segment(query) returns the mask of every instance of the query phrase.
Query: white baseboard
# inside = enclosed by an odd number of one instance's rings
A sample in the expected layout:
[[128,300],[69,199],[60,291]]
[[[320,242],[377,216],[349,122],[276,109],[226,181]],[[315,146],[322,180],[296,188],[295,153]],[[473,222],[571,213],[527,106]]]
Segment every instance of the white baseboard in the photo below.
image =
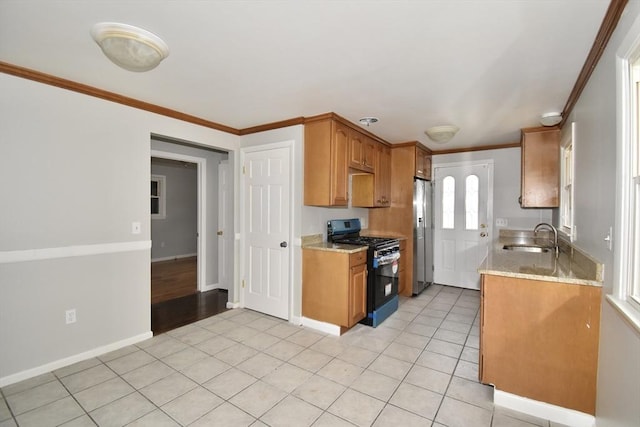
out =
[[152,337],[153,333],[150,331],[145,333],[106,345],[81,353],[61,359],[30,369],[0,378],[0,388],[40,375],[95,357],[105,354],[136,343],[143,341]]
[[494,404],[500,406],[530,415],[573,427],[595,427],[595,417],[589,414],[539,401],[537,401],[495,389],[494,392]]
[[241,306],[239,302],[229,302],[229,300],[226,304],[226,307],[229,309],[241,308]]
[[166,257],[156,258],[152,258],[151,261],[152,263],[157,262],[173,260],[181,259],[185,258],[196,257],[198,253],[189,253],[191,254],[186,254],[170,256]]
[[331,324],[304,317],[302,317],[301,322],[302,326],[308,327],[331,335],[340,336],[340,327],[336,325]]

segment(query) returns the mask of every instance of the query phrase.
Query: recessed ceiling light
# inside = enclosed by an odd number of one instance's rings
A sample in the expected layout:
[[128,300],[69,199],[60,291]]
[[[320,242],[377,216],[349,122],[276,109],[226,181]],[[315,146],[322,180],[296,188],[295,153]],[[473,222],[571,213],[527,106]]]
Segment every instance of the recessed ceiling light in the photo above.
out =
[[368,126],[371,124],[375,123],[379,121],[379,119],[375,117],[364,117],[358,120],[360,124]]

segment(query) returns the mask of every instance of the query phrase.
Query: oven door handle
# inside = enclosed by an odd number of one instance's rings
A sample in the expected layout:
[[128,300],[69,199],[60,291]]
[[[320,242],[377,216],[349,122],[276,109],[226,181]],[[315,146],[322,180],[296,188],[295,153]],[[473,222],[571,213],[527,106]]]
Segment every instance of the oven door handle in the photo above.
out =
[[382,257],[374,258],[374,268],[378,268],[380,266],[387,265],[392,263],[400,258],[400,254],[401,253],[397,252],[392,254],[386,255]]

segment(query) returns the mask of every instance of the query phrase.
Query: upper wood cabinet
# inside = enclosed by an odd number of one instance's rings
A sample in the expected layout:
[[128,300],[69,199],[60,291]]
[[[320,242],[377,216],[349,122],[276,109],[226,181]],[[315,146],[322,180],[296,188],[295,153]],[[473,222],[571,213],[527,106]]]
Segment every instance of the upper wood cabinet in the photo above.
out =
[[520,203],[523,208],[554,208],[559,206],[559,163],[560,130],[556,128],[547,128],[536,128],[522,129],[521,148],[521,194]]
[[356,174],[352,175],[352,206],[359,207],[389,207],[391,203],[391,148],[381,143],[375,143],[374,158],[374,165],[373,174]]
[[313,121],[305,124],[304,161],[304,204],[315,206],[348,206],[348,167],[347,160],[349,153],[349,141],[351,129],[340,122],[328,118],[323,120]]
[[349,196],[348,192],[349,174],[353,173],[354,177],[363,175],[363,180],[356,179],[353,184],[352,205],[363,207],[380,207],[389,206],[390,202],[391,156],[389,147],[374,135],[357,129],[355,125],[351,126],[349,122],[333,113],[329,113],[305,119],[304,162],[304,204],[312,206],[348,206]]
[[423,179],[430,180],[431,178],[431,153],[428,151],[416,145],[415,150],[415,176]]
[[374,172],[375,163],[374,165],[375,158],[375,148],[376,142],[372,139],[361,133],[355,130],[351,130],[349,134],[349,160],[348,167],[368,172]]

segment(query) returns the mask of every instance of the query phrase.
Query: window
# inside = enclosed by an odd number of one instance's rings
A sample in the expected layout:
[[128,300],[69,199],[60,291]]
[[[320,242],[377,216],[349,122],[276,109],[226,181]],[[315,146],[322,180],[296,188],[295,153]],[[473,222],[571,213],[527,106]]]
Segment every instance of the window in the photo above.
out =
[[617,116],[618,122],[617,136],[616,205],[616,230],[615,239],[613,293],[607,296],[607,300],[640,332],[640,37],[640,18],[638,18],[621,44],[617,54],[617,106],[620,112]]
[[626,294],[636,310],[640,310],[640,45],[635,53],[631,71],[631,82],[630,89],[631,107],[629,112],[631,116],[630,123],[632,128],[627,143],[627,150],[628,158],[622,167],[626,169],[626,184],[629,200],[629,211],[626,219],[629,232],[627,251],[629,270]]
[[443,179],[442,204],[442,229],[454,229],[455,224],[454,220],[455,214],[455,178],[451,176],[448,176]]
[[475,175],[468,175],[465,181],[465,226],[467,230],[478,230],[478,218],[479,196],[479,178]]
[[573,214],[574,196],[573,192],[574,170],[574,155],[575,121],[571,125],[570,130],[563,142],[561,148],[561,159],[560,184],[561,188],[560,195],[560,230],[569,236],[572,241],[574,237],[573,228]]
[[150,187],[151,219],[165,219],[166,215],[166,177],[161,175],[152,175],[150,183],[151,183]]

